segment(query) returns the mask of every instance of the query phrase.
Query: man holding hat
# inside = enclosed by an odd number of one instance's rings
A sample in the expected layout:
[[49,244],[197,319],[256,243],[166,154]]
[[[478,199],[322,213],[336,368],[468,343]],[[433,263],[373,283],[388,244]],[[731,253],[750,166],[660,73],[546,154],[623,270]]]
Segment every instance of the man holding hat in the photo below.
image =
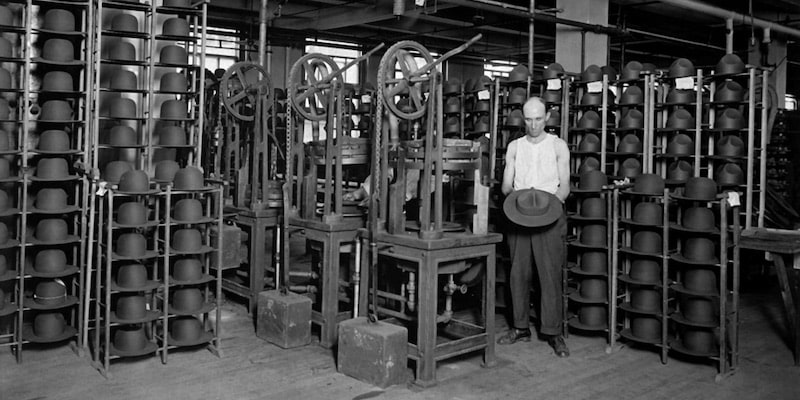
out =
[[541,309],[540,316],[540,331],[558,357],[567,357],[569,352],[562,335],[562,268],[565,261],[564,247],[566,232],[566,220],[562,203],[570,193],[569,178],[569,151],[565,142],[556,136],[546,133],[544,129],[549,115],[542,100],[532,96],[523,106],[526,135],[511,142],[507,147],[505,168],[501,190],[507,197],[504,203],[504,211],[513,225],[507,236],[512,262],[509,280],[512,300],[514,325],[507,334],[498,339],[498,344],[510,344],[520,341],[530,341],[532,335],[529,325],[530,303],[530,291],[534,266],[538,274]]

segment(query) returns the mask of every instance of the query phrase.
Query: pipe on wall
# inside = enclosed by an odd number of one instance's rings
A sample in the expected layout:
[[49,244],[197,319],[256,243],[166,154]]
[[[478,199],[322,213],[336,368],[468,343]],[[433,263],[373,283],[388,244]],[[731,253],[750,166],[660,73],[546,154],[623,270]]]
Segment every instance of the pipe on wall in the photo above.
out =
[[724,9],[695,0],[661,0],[662,3],[668,4],[679,7],[713,16],[716,16],[726,20],[736,20],[746,25],[750,25],[771,30],[775,32],[779,32],[796,38],[800,38],[800,30],[755,17]]

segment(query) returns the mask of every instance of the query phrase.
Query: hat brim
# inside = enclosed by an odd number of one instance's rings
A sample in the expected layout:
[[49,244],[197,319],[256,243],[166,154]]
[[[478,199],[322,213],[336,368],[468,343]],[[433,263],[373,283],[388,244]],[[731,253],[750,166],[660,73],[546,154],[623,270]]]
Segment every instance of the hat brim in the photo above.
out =
[[78,272],[79,268],[74,265],[66,265],[63,270],[54,272],[42,272],[38,271],[33,267],[26,267],[26,273],[33,277],[50,278],[54,278],[72,275]]
[[174,338],[170,332],[168,342],[170,345],[181,346],[191,346],[203,344],[207,343],[214,339],[213,333],[207,331],[203,331],[200,336],[196,339],[192,340],[179,340]]
[[605,319],[602,324],[594,325],[588,325],[581,322],[580,321],[577,315],[573,315],[571,319],[569,319],[568,324],[569,326],[580,330],[589,331],[597,331],[606,330],[608,327],[608,323]]
[[634,248],[628,247],[623,247],[618,250],[620,251],[629,254],[645,257],[655,258],[659,258],[663,255],[662,254],[661,252],[645,252],[637,250],[632,249]]
[[701,352],[689,349],[683,345],[682,341],[674,339],[670,341],[669,348],[678,352],[681,353],[697,357],[709,357],[719,355],[718,345],[714,344],[713,348],[706,352]]
[[[627,218],[624,218],[619,221],[623,224],[640,227],[662,227],[662,222],[660,221],[656,224],[644,223]],[[653,195],[649,195],[647,196],[651,196]]]
[[675,230],[680,232],[700,234],[712,234],[714,235],[719,234],[719,229],[715,227],[716,228],[704,229],[696,229],[688,228],[676,223],[670,223],[670,229]]
[[205,302],[199,307],[193,310],[187,310],[177,309],[170,304],[168,307],[168,313],[176,315],[194,315],[206,313],[212,311],[216,307],[215,303],[211,302]]
[[607,271],[597,272],[587,271],[581,268],[582,267],[574,263],[570,263],[568,267],[569,272],[573,273],[577,275],[586,276],[608,276]]
[[0,211],[0,217],[2,217],[14,215],[18,214],[22,211],[18,208],[14,207],[10,207]]
[[103,31],[103,35],[118,37],[143,39],[148,38],[148,34],[144,32],[136,31],[123,31],[117,30],[109,29]]
[[155,280],[148,280],[142,285],[134,287],[122,286],[118,285],[115,280],[111,282],[111,289],[115,291],[126,292],[134,292],[147,291],[152,290],[156,288],[160,285],[160,282]]
[[620,304],[620,308],[628,313],[632,313],[644,315],[653,315],[660,316],[663,312],[659,309],[651,310],[647,310],[634,307],[631,302],[625,302]]
[[43,209],[35,207],[31,207],[29,210],[30,212],[40,214],[65,214],[75,212],[79,210],[78,206],[74,205],[69,205],[56,209]]
[[681,283],[676,283],[672,285],[671,284],[670,288],[678,292],[690,295],[697,296],[709,296],[718,297],[719,295],[716,290],[706,291],[701,291],[690,289],[686,287]]
[[2,282],[15,279],[17,278],[17,273],[15,269],[7,269],[4,273],[0,274],[0,282]]
[[698,260],[690,259],[686,257],[679,253],[671,254],[670,258],[680,263],[692,265],[701,265],[705,266],[712,265],[718,265],[720,260],[716,257],[704,260]]
[[199,249],[193,250],[178,250],[174,248],[171,248],[169,254],[172,255],[182,255],[203,254],[208,253],[214,251],[215,249],[211,247],[206,245],[202,245]]
[[660,277],[652,281],[646,281],[638,279],[633,278],[628,274],[624,274],[619,276],[620,280],[626,283],[642,286],[652,286],[661,287],[661,282]]
[[46,240],[48,241],[38,239],[34,237],[30,237],[27,242],[36,245],[56,245],[73,243],[80,242],[80,238],[76,235],[69,234],[62,239],[56,240]]
[[64,308],[72,306],[78,303],[79,299],[75,296],[67,295],[62,297],[60,301],[56,303],[50,304],[43,304],[36,301],[32,296],[24,298],[23,303],[25,307],[37,310],[52,310]]
[[637,342],[645,343],[650,344],[661,344],[661,334],[659,331],[659,336],[657,339],[645,338],[634,335],[630,328],[626,328],[620,331],[620,335],[626,339]]
[[115,252],[112,253],[113,260],[142,260],[147,259],[154,258],[158,256],[158,252],[151,250],[147,250],[143,254],[129,255],[121,255]]
[[112,341],[110,348],[110,354],[114,356],[125,357],[132,357],[145,355],[149,354],[154,353],[158,350],[158,344],[148,341],[142,349],[130,350],[122,350],[117,348]]
[[[715,201],[716,197],[711,199],[707,198],[698,198],[688,197],[681,194],[674,193],[670,193],[670,197],[678,200],[689,201],[708,202]],[[681,181],[684,183],[687,181]]]
[[13,303],[7,302],[2,306],[4,307],[0,307],[0,317],[12,314],[17,311],[17,305]]
[[604,304],[608,302],[606,296],[601,297],[597,298],[589,298],[582,296],[579,292],[575,291],[575,292],[569,294],[568,296],[570,300],[580,303],[591,304]]
[[563,214],[562,202],[553,194],[545,191],[539,191],[547,195],[548,199],[548,205],[546,210],[539,215],[532,216],[523,214],[517,209],[516,204],[517,198],[521,195],[538,189],[527,189],[515,191],[508,195],[503,205],[504,211],[509,220],[519,225],[527,227],[540,227],[552,224]]
[[718,326],[718,318],[712,318],[711,321],[696,321],[690,320],[684,316],[681,312],[676,312],[670,315],[670,319],[682,325],[698,327],[709,328],[714,328]]
[[134,324],[143,323],[156,320],[161,316],[161,311],[149,310],[151,311],[146,311],[144,316],[139,318],[129,319],[125,319],[118,317],[117,312],[112,310],[110,320],[112,323],[129,324]]
[[172,285],[193,285],[207,283],[212,281],[216,278],[214,276],[207,274],[203,274],[200,278],[192,280],[182,280],[176,279],[170,275],[169,283]]
[[72,337],[77,334],[77,329],[69,325],[65,325],[64,332],[56,336],[52,337],[43,337],[38,335],[33,331],[33,327],[29,325],[25,325],[23,328],[23,338],[28,341],[36,343],[51,343],[63,341]]
[[39,57],[35,57],[32,61],[35,63],[48,65],[69,66],[75,67],[79,66],[83,66],[86,62],[79,60],[75,60],[67,62],[63,62],[59,61],[49,60]]
[[16,247],[20,244],[19,240],[13,239],[9,239],[4,243],[0,244],[0,250],[9,248]]

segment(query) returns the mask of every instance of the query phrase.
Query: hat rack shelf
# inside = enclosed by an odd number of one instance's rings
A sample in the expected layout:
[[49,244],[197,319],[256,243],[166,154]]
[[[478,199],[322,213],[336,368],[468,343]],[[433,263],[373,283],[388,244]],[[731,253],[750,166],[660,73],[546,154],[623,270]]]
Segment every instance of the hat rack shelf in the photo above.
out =
[[23,345],[67,342],[80,356],[84,348],[83,311],[86,289],[84,282],[87,185],[82,175],[87,164],[88,128],[85,121],[89,99],[88,83],[91,72],[86,68],[91,44],[86,37],[92,30],[92,12],[86,2],[34,1],[13,1],[0,6],[7,9],[10,20],[0,22],[6,53],[0,55],[3,64],[1,74],[7,76],[0,103],[0,123],[3,131],[2,162],[5,176],[0,179],[6,203],[0,217],[7,234],[7,241],[0,247],[5,263],[5,272],[0,279],[0,292],[5,292],[0,320],[0,346],[10,345],[18,363],[22,361]]

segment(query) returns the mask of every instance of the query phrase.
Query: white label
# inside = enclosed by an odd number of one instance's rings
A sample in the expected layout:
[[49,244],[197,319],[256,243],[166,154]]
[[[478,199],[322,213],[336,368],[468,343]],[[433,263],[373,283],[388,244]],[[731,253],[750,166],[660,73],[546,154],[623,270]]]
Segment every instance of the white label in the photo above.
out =
[[602,89],[603,85],[601,81],[597,81],[595,82],[591,82],[587,83],[587,92],[590,93],[598,93],[602,92]]
[[559,90],[562,88],[561,84],[561,80],[557,78],[555,78],[547,80],[547,86],[546,90]]
[[100,182],[98,185],[98,187],[96,193],[99,196],[104,196],[107,191],[106,184],[107,186],[107,182]]
[[425,0],[415,0],[415,2],[416,6],[417,6],[421,7],[425,5]]
[[727,192],[728,196],[727,200],[730,206],[732,207],[739,206],[740,204],[740,197],[738,192]]
[[675,83],[676,89],[685,90],[690,89],[694,90],[694,78],[692,77],[684,77],[680,78],[675,78]]
[[490,98],[490,94],[489,90],[482,90],[477,93],[477,95],[479,100],[489,100]]
[[361,96],[361,102],[365,104],[367,104],[371,103],[371,96],[367,94]]

